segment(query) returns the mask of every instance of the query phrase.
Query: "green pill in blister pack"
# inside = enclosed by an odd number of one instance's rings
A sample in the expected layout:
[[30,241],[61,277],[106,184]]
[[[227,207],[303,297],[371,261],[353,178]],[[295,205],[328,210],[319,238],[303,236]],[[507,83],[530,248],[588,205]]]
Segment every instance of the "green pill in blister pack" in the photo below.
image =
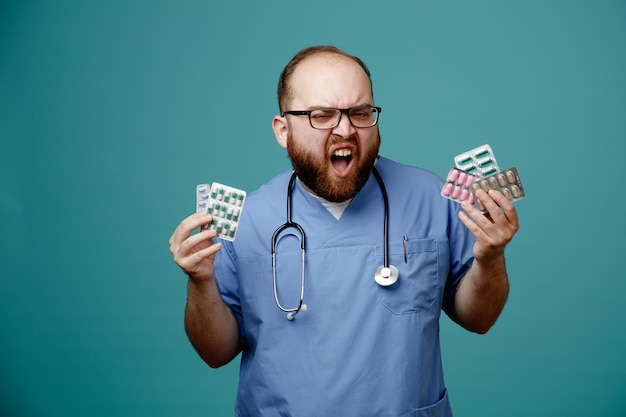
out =
[[211,184],[198,184],[196,187],[196,212],[207,212],[213,216],[212,222],[205,227],[216,231],[219,237],[226,240],[233,241],[236,235],[247,193],[242,190],[215,182]]
[[470,174],[481,177],[485,177],[496,173],[500,171],[494,154],[490,145],[486,144],[455,156],[454,161],[456,167]]

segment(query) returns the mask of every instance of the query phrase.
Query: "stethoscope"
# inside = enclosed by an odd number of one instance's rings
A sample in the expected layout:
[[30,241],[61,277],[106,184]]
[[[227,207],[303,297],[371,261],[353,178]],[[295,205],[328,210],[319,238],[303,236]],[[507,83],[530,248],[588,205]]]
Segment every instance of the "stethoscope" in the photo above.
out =
[[[288,185],[287,194],[287,219],[285,223],[277,228],[272,237],[272,267],[274,296],[277,306],[283,311],[287,313],[287,320],[293,320],[296,314],[302,311],[306,311],[307,307],[304,303],[305,270],[306,248],[306,237],[303,228],[297,223],[292,220],[292,192],[293,186],[296,176],[295,171],[291,177]],[[277,291],[276,266],[276,254],[277,240],[280,233],[289,228],[297,229],[300,235],[301,259],[301,282],[300,297],[298,305],[292,308],[286,308],[280,303]],[[388,198],[385,185],[377,169],[373,167],[373,173],[376,179],[382,194],[384,202],[384,263],[376,269],[374,276],[375,282],[382,286],[389,286],[394,284],[398,280],[399,274],[398,269],[394,266],[389,264],[388,255],[388,217],[389,207]]]

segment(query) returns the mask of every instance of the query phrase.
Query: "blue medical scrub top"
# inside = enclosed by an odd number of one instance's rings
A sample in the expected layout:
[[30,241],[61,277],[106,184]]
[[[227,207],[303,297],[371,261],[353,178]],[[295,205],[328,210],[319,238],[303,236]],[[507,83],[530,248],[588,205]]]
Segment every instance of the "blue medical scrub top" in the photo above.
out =
[[[383,227],[384,205],[381,191],[373,175],[338,220],[317,200],[296,183],[293,190],[292,217],[306,232],[305,299],[307,309],[290,322],[276,304],[273,291],[271,241],[274,231],[286,221],[286,192],[291,172],[284,172],[247,197],[236,240],[225,243],[215,260],[216,278],[223,298],[234,312],[246,345],[241,357],[240,378],[235,408],[236,416],[452,416],[443,376],[439,339],[440,310],[453,308],[455,288],[472,263],[473,237],[458,219],[459,204],[439,196],[443,181],[428,171],[400,164],[381,157],[376,164],[385,184],[389,200],[389,262],[399,269],[399,279],[393,286],[381,287],[374,280],[374,272],[384,261]],[[284,307],[296,307],[299,301],[301,269],[300,236],[288,228],[278,238],[276,275],[279,300]]]

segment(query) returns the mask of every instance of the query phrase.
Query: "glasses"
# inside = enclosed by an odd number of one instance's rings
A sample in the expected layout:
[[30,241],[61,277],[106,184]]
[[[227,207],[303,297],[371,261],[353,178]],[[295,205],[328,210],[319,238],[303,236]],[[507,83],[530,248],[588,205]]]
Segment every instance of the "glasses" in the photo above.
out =
[[375,126],[377,124],[380,112],[382,111],[382,107],[366,106],[359,106],[345,109],[329,108],[321,108],[312,110],[288,111],[282,112],[281,116],[287,114],[299,116],[308,116],[311,127],[323,130],[332,129],[338,126],[341,120],[342,115],[346,114],[353,127],[360,128],[366,128]]

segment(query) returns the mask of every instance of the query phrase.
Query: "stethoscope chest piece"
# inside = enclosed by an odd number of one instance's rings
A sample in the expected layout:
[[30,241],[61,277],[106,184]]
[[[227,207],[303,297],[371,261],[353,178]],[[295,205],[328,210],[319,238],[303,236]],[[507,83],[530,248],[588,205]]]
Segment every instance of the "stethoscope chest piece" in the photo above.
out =
[[392,265],[386,266],[382,265],[378,267],[375,273],[375,280],[379,285],[384,286],[390,286],[397,282],[399,275],[399,273],[396,267]]

